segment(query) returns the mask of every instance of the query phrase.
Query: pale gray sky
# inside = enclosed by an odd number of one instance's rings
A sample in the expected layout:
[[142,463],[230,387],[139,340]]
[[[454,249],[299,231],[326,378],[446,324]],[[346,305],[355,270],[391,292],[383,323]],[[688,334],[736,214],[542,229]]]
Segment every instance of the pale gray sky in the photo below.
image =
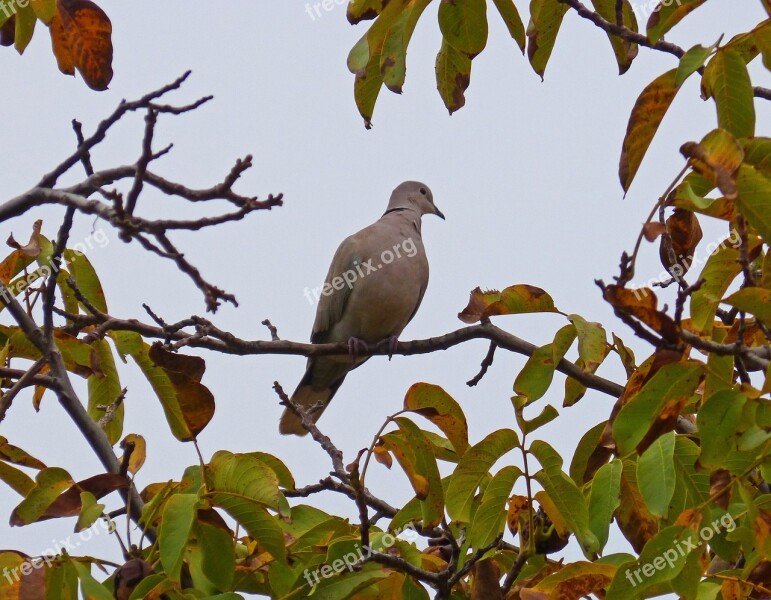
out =
[[[408,56],[408,75],[402,98],[383,90],[374,114],[374,129],[366,132],[352,100],[353,76],[346,70],[345,57],[366,26],[350,27],[341,4],[311,20],[301,0],[214,3],[134,1],[101,3],[114,23],[115,75],[109,90],[100,94],[57,72],[46,29],[40,27],[23,58],[10,49],[0,49],[5,94],[0,199],[10,198],[30,187],[75,147],[69,120],[79,118],[88,132],[124,98],[135,98],[192,69],[193,75],[176,98],[183,103],[210,92],[216,99],[191,115],[161,120],[156,136],[158,146],[174,141],[175,150],[152,168],[165,176],[202,187],[220,181],[236,158],[252,152],[256,166],[244,176],[237,189],[248,194],[285,193],[285,207],[201,234],[176,236],[178,245],[209,280],[236,294],[241,307],[224,306],[213,321],[247,339],[267,339],[261,320],[271,318],[283,339],[308,340],[315,309],[303,295],[304,288],[320,285],[339,241],[382,215],[391,189],[404,179],[418,179],[430,185],[447,222],[426,217],[422,232],[431,265],[431,280],[420,311],[401,337],[405,340],[440,335],[463,325],[456,317],[474,287],[498,288],[525,282],[548,290],[561,310],[599,321],[637,349],[640,360],[650,353],[612,314],[592,280],[616,275],[620,252],[631,249],[645,215],[684,163],[677,148],[716,127],[714,103],[699,100],[698,76],[688,81],[673,104],[626,199],[622,198],[616,167],[632,103],[646,84],[676,63],[674,57],[642,49],[630,72],[620,78],[606,35],[571,12],[567,15],[542,84],[492,11],[489,47],[475,60],[466,107],[449,118],[434,86],[434,60],[440,41],[434,2],[418,24]],[[409,384],[421,380],[441,385],[462,404],[469,420],[472,444],[499,427],[516,427],[510,403],[514,378],[526,359],[499,351],[492,369],[477,388],[466,387],[487,350],[487,342],[479,341],[427,356],[375,358],[349,376],[319,425],[352,459],[369,441],[386,416],[398,410]],[[292,390],[304,371],[303,357],[205,357],[208,365],[203,381],[217,397],[217,415],[199,438],[205,456],[219,449],[271,452],[289,464],[299,485],[315,482],[329,471],[329,459],[310,439],[280,438],[276,426],[281,410],[270,384],[276,379]],[[105,230],[110,243],[87,253],[102,278],[110,311],[117,316],[145,318],[142,301],[171,322],[205,310],[199,292],[169,264],[121,241],[108,226],[79,216],[71,240],[85,240],[93,226]],[[18,397],[0,433],[49,464],[64,467],[79,479],[99,472],[97,461],[49,392],[36,415],[27,396]],[[185,466],[196,462],[194,448],[173,440],[157,400],[133,364],[120,370],[127,388],[125,432],[141,433],[148,439],[148,461],[136,480],[139,486],[180,477]],[[712,0],[690,16],[667,36],[685,48],[744,31],[764,17],[758,0]],[[569,460],[582,432],[607,417],[614,399],[592,392],[539,433]],[[0,521],[0,546],[36,554],[72,533],[73,521],[58,521],[11,529]],[[122,122],[93,156],[96,169],[133,162],[140,152],[141,116]],[[566,321],[557,315],[497,318],[497,324],[534,343],[546,343]],[[372,489],[397,506],[413,495],[403,473],[376,465],[367,480]],[[39,210],[0,227],[0,238],[25,239],[35,218],[45,218],[44,233],[54,235],[62,210]],[[190,214],[190,206],[149,192],[140,199],[138,213],[149,216]],[[117,544],[103,536],[72,552],[118,558]],[[640,282],[660,274],[656,248],[648,247],[638,269]],[[318,504],[353,517],[357,512],[349,501],[326,497]],[[20,499],[0,484],[0,514],[7,516]],[[599,374],[623,382],[620,361],[611,355]],[[757,100],[759,134],[770,131],[768,104]],[[545,398],[560,408],[562,376]],[[711,223],[705,225],[704,244],[726,233]],[[628,551],[630,546],[616,535],[606,551]],[[755,63],[755,85],[769,85],[768,75]],[[523,15],[528,3],[516,0]]]

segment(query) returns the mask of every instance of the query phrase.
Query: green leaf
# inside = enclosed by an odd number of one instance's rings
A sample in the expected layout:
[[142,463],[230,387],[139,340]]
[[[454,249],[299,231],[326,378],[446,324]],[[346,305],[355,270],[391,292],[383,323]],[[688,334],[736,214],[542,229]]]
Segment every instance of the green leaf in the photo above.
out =
[[313,593],[312,598],[315,600],[343,600],[351,597],[357,592],[391,575],[379,566],[371,563],[357,572],[346,572],[342,574],[334,574],[327,578],[322,578]]
[[506,429],[500,429],[490,434],[480,442],[466,452],[452,474],[446,493],[447,505],[447,512],[453,520],[469,523],[471,519],[471,509],[477,489],[482,482],[488,475],[489,470],[496,461],[519,444],[519,438],[514,430]]
[[623,144],[619,170],[621,184],[624,191],[628,191],[648,148],[666,113],[679,90],[677,82],[677,69],[672,69],[658,77],[642,91],[632,110]]
[[755,119],[754,94],[746,63],[738,52],[724,48],[720,48],[706,66],[702,80],[702,93],[705,98],[714,98],[717,106],[718,121],[719,127],[728,131],[738,138],[753,137],[755,129]]
[[679,435],[675,439],[674,462],[676,474],[676,485],[669,511],[669,520],[674,521],[684,510],[707,504],[710,496],[710,477],[709,472],[700,469],[697,471],[695,466],[699,453],[699,448],[695,443],[685,436]]
[[702,405],[697,415],[697,426],[700,433],[700,442],[701,446],[699,460],[700,465],[708,468],[715,469],[722,467],[730,451],[736,449],[736,441],[735,436],[744,405],[747,400],[746,396],[737,389],[726,389],[717,392],[706,399]]
[[771,240],[771,181],[755,168],[744,163],[739,169],[736,180],[738,191],[738,203],[739,209],[748,222],[754,227],[767,243]]
[[684,405],[696,389],[703,375],[705,365],[695,360],[665,365],[647,381],[640,391],[624,405],[613,423],[613,435],[621,455],[631,452],[642,442],[651,427],[665,409],[671,410],[679,405]]
[[95,358],[98,362],[99,372],[91,375],[88,379],[88,413],[95,422],[99,422],[104,418],[108,407],[113,411],[104,425],[103,429],[111,444],[117,443],[122,437],[124,414],[124,407],[122,402],[116,408],[112,406],[121,394],[122,388],[110,345],[106,340],[100,339],[91,343]]
[[12,526],[26,525],[38,521],[44,514],[46,510],[58,497],[62,493],[75,483],[69,474],[63,469],[56,467],[49,467],[38,472],[35,479],[35,486],[12,512],[10,521]]
[[[639,49],[637,44],[629,42],[609,32],[608,37],[612,46],[619,68],[619,74],[623,74],[627,72],[638,53]],[[597,13],[607,21],[613,23],[617,23],[616,12],[616,0],[592,0],[592,3]],[[624,0],[622,9],[623,23],[627,28],[635,32],[638,32],[638,27],[636,15],[632,6],[628,0]]]
[[709,47],[704,47],[700,45],[695,45],[686,52],[681,58],[676,74],[676,86],[681,86],[687,79],[691,75],[703,66],[707,59],[715,49],[716,45]]
[[[236,566],[234,542],[232,535],[226,530],[203,521],[197,520],[195,531],[200,547],[202,558],[202,569],[205,576],[221,590],[230,590]],[[282,563],[274,563],[279,565]]]
[[524,434],[528,434],[547,424],[557,418],[559,415],[558,411],[551,405],[547,404],[538,416],[529,421],[523,418],[520,413],[517,413],[517,420],[520,427]]
[[527,29],[528,44],[527,51],[530,63],[535,72],[543,79],[546,67],[555,44],[558,32],[565,14],[569,9],[568,5],[556,0],[531,0],[530,5],[531,19]]
[[57,4],[56,0],[30,0],[30,5],[38,19],[47,24],[50,22],[56,13],[57,9]]
[[583,317],[573,314],[568,317],[575,327],[578,337],[578,349],[580,358],[583,360],[585,370],[589,372],[594,372],[604,360],[610,350],[605,331],[600,323],[586,321]]
[[503,533],[506,520],[507,508],[506,504],[516,480],[522,475],[522,471],[516,466],[508,466],[501,469],[492,479],[485,489],[480,506],[474,515],[470,531],[471,545],[475,550],[489,545],[499,535]]
[[15,35],[14,47],[20,55],[25,51],[33,36],[37,18],[31,6],[27,2],[22,6],[20,3],[16,12]]
[[471,58],[482,52],[486,45],[488,36],[487,5],[486,0],[442,0],[439,6],[438,16],[439,26],[445,41],[456,50]]
[[96,498],[91,492],[85,491],[80,492],[81,506],[81,511],[74,531],[79,532],[92,526],[100,517],[104,511],[105,505],[98,503]]
[[288,490],[295,490],[295,482],[292,474],[283,461],[272,455],[262,452],[250,452],[243,455],[250,456],[255,458],[269,467],[275,474],[279,485]]
[[347,9],[347,19],[352,24],[356,24],[364,20],[373,19],[383,12],[384,7],[389,3],[389,0],[350,0]]
[[406,441],[414,452],[416,471],[426,480],[428,493],[422,501],[421,505],[423,512],[423,527],[436,527],[441,523],[444,513],[445,498],[437,463],[429,442],[419,428],[409,419],[400,417],[395,419]]
[[164,507],[158,538],[159,546],[159,555],[161,563],[169,579],[176,582],[180,580],[181,569],[185,556],[185,549],[190,538],[198,509],[200,505],[200,501],[196,494],[174,494],[167,502]]
[[81,585],[83,597],[89,600],[113,600],[114,596],[106,587],[98,582],[91,574],[89,565],[77,560],[71,560],[72,563],[76,569]]
[[637,478],[638,486],[649,510],[653,515],[666,518],[675,487],[674,452],[675,444],[675,434],[671,432],[656,439],[640,457],[637,466]]
[[100,282],[95,270],[86,256],[81,252],[70,249],[65,249],[63,253],[63,257],[75,282],[83,297],[98,310],[104,313],[108,312],[105,296]]
[[557,366],[572,345],[577,335],[576,328],[572,323],[561,328],[556,334],[553,342],[539,348],[534,351],[517,377],[514,384],[514,391],[523,396],[527,396],[529,403],[544,396],[550,386]]
[[535,456],[543,468],[533,476],[539,482],[564,519],[567,526],[576,536],[587,558],[599,550],[599,541],[589,527],[589,515],[587,503],[583,495],[573,480],[568,477],[562,470],[563,459],[548,443],[536,439],[531,445],[528,452]]
[[235,455],[221,450],[213,456],[209,466],[211,499],[214,504],[222,508],[244,527],[248,533],[278,560],[285,561],[286,551],[282,530],[277,520],[266,511],[264,506],[269,506],[276,510],[286,505],[286,500],[278,489],[278,480],[273,470],[252,456],[244,455]]
[[589,519],[588,526],[599,542],[599,551],[601,552],[608,540],[609,527],[616,509],[620,504],[620,484],[623,465],[620,459],[616,458],[612,462],[602,465],[597,471],[592,481],[588,504]]
[[390,27],[386,35],[380,61],[381,72],[384,84],[393,92],[401,94],[406,75],[406,55],[408,46],[418,20],[431,0],[406,0],[402,12],[395,23]]
[[450,114],[465,106],[465,90],[469,87],[471,70],[471,59],[451,46],[443,40],[441,48],[437,56],[435,65],[437,88],[442,99]]
[[517,43],[524,54],[525,49],[526,35],[524,25],[515,4],[512,0],[493,0],[494,4],[504,21],[511,36]]
[[[688,553],[678,551],[679,548],[689,548],[684,540],[693,538],[694,534],[690,529],[680,526],[673,526],[662,530],[646,544],[638,560],[620,565],[607,592],[606,600],[624,600],[647,597],[646,592],[655,585],[671,581],[681,572],[685,564]],[[692,540],[692,544],[696,547],[697,540]]]
[[724,302],[744,312],[750,313],[756,317],[767,326],[771,325],[771,290],[764,289],[756,287],[741,289],[724,300]]
[[699,277],[704,282],[700,289],[692,294],[690,305],[691,315],[691,322],[696,331],[706,335],[711,334],[714,326],[715,316],[721,300],[731,283],[741,271],[741,264],[739,260],[739,249],[727,242],[720,245],[709,257]]
[[448,438],[458,456],[462,456],[469,447],[468,436],[468,428],[465,416],[461,407],[446,391],[439,386],[425,383],[416,383],[408,389],[404,402],[404,409],[422,416],[426,418],[439,428]]
[[662,38],[664,34],[673,27],[692,11],[697,8],[707,0],[677,0],[676,2],[672,0],[662,0],[654,9],[647,24],[647,33],[648,37],[654,44]]
[[589,462],[601,438],[607,422],[603,421],[588,430],[582,437],[579,442],[570,465],[569,474],[578,486],[582,486],[587,481],[586,474]]

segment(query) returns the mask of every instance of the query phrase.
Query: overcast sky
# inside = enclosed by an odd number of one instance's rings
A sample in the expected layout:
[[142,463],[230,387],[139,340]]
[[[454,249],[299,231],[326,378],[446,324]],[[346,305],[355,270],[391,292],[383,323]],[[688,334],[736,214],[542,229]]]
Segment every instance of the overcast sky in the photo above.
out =
[[[630,110],[645,84],[677,64],[674,57],[643,49],[629,72],[620,78],[606,35],[571,11],[566,18],[542,83],[491,10],[489,47],[474,62],[466,108],[449,117],[435,89],[434,61],[440,42],[435,1],[421,18],[409,49],[407,80],[402,97],[381,91],[371,131],[366,131],[355,107],[345,56],[367,26],[350,27],[340,4],[312,20],[301,0],[274,2],[102,2],[114,25],[115,76],[107,92],[92,92],[80,80],[58,74],[46,28],[39,27],[23,58],[7,47],[0,49],[5,111],[0,152],[0,201],[24,192],[75,148],[70,119],[81,119],[87,133],[124,98],[135,98],[192,69],[194,75],[175,97],[181,104],[210,93],[216,99],[191,115],[161,119],[155,136],[158,147],[174,141],[175,150],[152,167],[158,173],[196,187],[219,183],[237,158],[253,153],[255,165],[237,185],[243,194],[284,193],[285,207],[202,233],[174,236],[178,246],[209,280],[236,295],[241,307],[223,306],[214,323],[247,339],[269,339],[261,321],[269,317],[283,339],[307,341],[316,311],[302,291],[320,285],[339,241],[381,216],[392,189],[406,178],[427,182],[447,220],[425,217],[423,233],[432,278],[419,313],[401,336],[405,340],[441,335],[462,326],[457,317],[473,287],[498,288],[523,282],[547,289],[561,310],[599,321],[637,349],[639,362],[651,353],[613,315],[592,280],[616,275],[620,253],[633,247],[641,222],[683,164],[677,148],[717,127],[713,101],[700,101],[697,76],[686,83],[672,106],[625,200],[617,178],[618,157]],[[353,459],[357,450],[366,447],[386,416],[398,410],[408,387],[419,380],[440,385],[461,403],[468,417],[472,444],[499,427],[516,427],[510,402],[513,380],[526,359],[499,351],[489,373],[477,388],[467,388],[488,348],[482,340],[425,356],[374,358],[350,375],[318,425]],[[205,353],[208,367],[203,381],[216,395],[217,414],[199,439],[205,456],[219,449],[271,452],[288,463],[299,485],[315,482],[330,470],[329,457],[310,440],[278,436],[277,423],[281,408],[270,386],[275,379],[291,391],[304,372],[304,357],[220,357]],[[83,241],[101,228],[107,240],[87,252],[102,278],[111,314],[144,319],[143,301],[170,322],[205,311],[201,295],[172,265],[120,240],[107,224],[79,216],[70,240]],[[102,468],[50,392],[36,415],[27,396],[18,397],[0,429],[1,434],[50,465],[65,467],[76,479],[95,475]],[[137,478],[138,486],[180,477],[185,466],[196,463],[194,448],[174,441],[155,396],[132,363],[121,368],[122,383],[127,386],[125,433],[138,432],[148,439],[148,461]],[[686,48],[749,29],[765,15],[758,0],[712,0],[683,21],[667,38]],[[538,433],[569,460],[583,431],[608,417],[614,399],[592,390],[575,408],[561,409],[563,378],[559,375],[546,397],[563,416]],[[0,525],[0,548],[17,548],[34,555],[71,534],[74,520],[11,529],[4,516]],[[139,154],[143,122],[138,115],[121,123],[93,155],[96,169],[134,162]],[[496,318],[496,324],[536,344],[547,343],[566,320],[559,315]],[[395,506],[413,496],[402,471],[375,465],[367,485]],[[0,226],[0,238],[27,239],[33,220],[44,218],[44,233],[53,237],[63,210],[39,210]],[[185,204],[150,191],[140,197],[138,215],[178,217],[198,214]],[[104,535],[72,552],[118,559],[118,545]],[[639,284],[661,272],[655,247],[646,247],[638,270]],[[313,502],[354,518],[356,508],[348,501],[324,496]],[[0,483],[0,515],[8,515],[21,498]],[[610,355],[599,374],[624,382],[619,359]],[[769,104],[756,100],[759,135],[769,133]],[[704,222],[704,245],[725,234],[724,228]],[[770,85],[758,60],[752,67],[755,85]],[[617,535],[607,551],[630,551],[629,545]],[[529,3],[515,0],[523,15]]]

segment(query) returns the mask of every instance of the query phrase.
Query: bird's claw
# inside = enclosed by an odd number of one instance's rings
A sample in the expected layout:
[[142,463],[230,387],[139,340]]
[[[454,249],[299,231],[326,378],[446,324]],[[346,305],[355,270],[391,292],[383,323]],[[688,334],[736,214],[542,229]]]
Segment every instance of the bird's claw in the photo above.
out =
[[391,336],[387,338],[388,344],[388,354],[389,362],[392,358],[393,354],[395,354],[398,346],[399,341],[397,336]]
[[348,340],[348,347],[349,355],[354,359],[358,357],[360,352],[367,353],[369,352],[369,348],[367,343],[363,340],[352,336]]

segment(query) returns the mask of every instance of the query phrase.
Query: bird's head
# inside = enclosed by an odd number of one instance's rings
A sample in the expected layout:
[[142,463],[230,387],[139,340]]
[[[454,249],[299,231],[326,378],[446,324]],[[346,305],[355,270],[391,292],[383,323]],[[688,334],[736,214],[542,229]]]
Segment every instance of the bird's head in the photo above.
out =
[[432,192],[425,184],[415,181],[405,181],[395,188],[392,194],[388,205],[387,212],[402,209],[404,209],[416,211],[420,216],[427,214],[434,214],[445,220],[444,214],[434,205]]

